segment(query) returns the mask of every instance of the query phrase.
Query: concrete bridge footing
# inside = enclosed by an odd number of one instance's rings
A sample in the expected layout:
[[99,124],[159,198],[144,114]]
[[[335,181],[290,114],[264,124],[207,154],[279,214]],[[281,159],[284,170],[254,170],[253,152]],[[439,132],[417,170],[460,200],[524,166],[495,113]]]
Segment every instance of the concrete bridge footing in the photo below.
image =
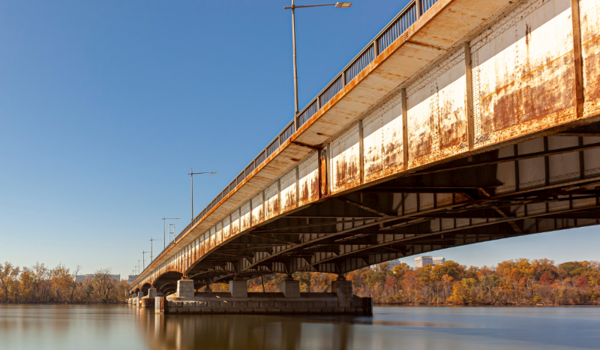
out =
[[[333,281],[331,293],[300,293],[299,281],[289,279],[281,282],[281,293],[248,293],[246,281],[242,280],[233,280],[229,282],[230,291],[219,293],[208,292],[194,293],[193,281],[182,280],[178,282],[178,289],[176,294],[166,297],[156,297],[154,304],[156,313],[195,314],[329,314],[364,315],[372,315],[372,299],[358,297],[352,294],[352,281]],[[151,307],[149,303],[143,303],[141,307]]]

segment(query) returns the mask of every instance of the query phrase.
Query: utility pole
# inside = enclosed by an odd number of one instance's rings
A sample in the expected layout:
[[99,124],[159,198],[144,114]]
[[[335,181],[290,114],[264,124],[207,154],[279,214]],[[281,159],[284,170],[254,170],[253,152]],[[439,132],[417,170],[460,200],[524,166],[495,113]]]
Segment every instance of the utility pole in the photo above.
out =
[[162,219],[163,221],[163,236],[164,248],[166,248],[166,220],[172,220],[181,219],[179,218],[166,218],[164,215]]
[[154,261],[153,260],[153,241],[160,241],[160,239],[154,239],[152,238],[150,239],[151,243],[151,247],[150,258],[150,262]]
[[216,174],[216,172],[198,172],[194,173],[193,170],[193,168],[191,168],[191,172],[187,175],[190,175],[191,177],[191,211],[192,215],[191,220],[192,222],[194,219],[194,215],[193,202],[194,198],[193,185],[193,177],[194,175],[205,174]]

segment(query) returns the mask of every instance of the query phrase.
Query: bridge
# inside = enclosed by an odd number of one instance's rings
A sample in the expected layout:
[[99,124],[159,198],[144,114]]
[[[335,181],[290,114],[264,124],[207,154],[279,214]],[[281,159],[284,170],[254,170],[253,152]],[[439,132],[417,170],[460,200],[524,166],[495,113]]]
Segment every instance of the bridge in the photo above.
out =
[[339,274],[341,284],[345,273],[386,261],[440,249],[512,237],[599,224],[600,212],[600,1],[594,0],[418,0],[410,2],[269,144],[176,238],[140,275],[132,285],[131,293],[174,293],[183,280],[193,284],[192,292],[215,283],[237,282],[264,274],[309,271]]

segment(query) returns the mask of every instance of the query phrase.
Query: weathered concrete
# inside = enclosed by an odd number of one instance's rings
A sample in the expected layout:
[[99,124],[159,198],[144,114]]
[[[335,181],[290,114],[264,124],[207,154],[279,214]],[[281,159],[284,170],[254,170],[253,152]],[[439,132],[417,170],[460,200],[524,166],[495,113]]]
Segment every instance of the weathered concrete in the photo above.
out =
[[189,298],[193,298],[195,293],[194,288],[194,284],[193,280],[185,279],[186,280],[181,280],[177,281],[177,292],[176,297],[184,299]]
[[280,283],[280,290],[286,298],[296,298],[300,297],[300,292],[299,281],[296,281],[290,278],[285,280]]
[[232,280],[230,284],[230,292],[213,293],[199,292],[192,298],[183,298],[175,295],[155,298],[154,308],[157,313],[212,314],[240,313],[245,314],[338,314],[361,315],[372,315],[372,298],[361,298],[353,295],[351,281],[334,281],[332,287],[333,293],[300,293],[298,281],[286,280],[281,283],[282,293],[247,293],[246,281]]
[[155,309],[157,313],[202,314],[224,314],[228,313],[247,314],[333,314],[372,315],[372,299],[353,296],[349,298],[341,298],[337,295],[332,293],[301,293],[298,297],[290,298],[281,293],[248,293],[248,298],[233,298],[230,293],[213,293],[209,295],[200,292],[193,300],[164,300],[170,298],[156,297]]
[[248,297],[247,281],[243,280],[238,280],[234,279],[234,280],[229,281],[229,291],[232,297],[237,298],[244,298]]

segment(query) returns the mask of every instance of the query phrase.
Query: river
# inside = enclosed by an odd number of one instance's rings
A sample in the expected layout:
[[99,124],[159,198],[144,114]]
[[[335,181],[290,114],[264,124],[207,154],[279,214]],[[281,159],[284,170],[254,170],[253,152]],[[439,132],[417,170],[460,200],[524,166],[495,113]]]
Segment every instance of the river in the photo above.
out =
[[33,350],[58,349],[63,350],[152,349],[161,350],[182,349],[245,349],[415,349],[473,350],[490,349],[600,349],[600,308],[586,307],[526,308],[497,308],[475,307],[453,308],[399,307],[375,307],[373,317],[213,315],[155,315],[153,311],[124,306],[12,305],[0,305],[0,350],[22,349]]

